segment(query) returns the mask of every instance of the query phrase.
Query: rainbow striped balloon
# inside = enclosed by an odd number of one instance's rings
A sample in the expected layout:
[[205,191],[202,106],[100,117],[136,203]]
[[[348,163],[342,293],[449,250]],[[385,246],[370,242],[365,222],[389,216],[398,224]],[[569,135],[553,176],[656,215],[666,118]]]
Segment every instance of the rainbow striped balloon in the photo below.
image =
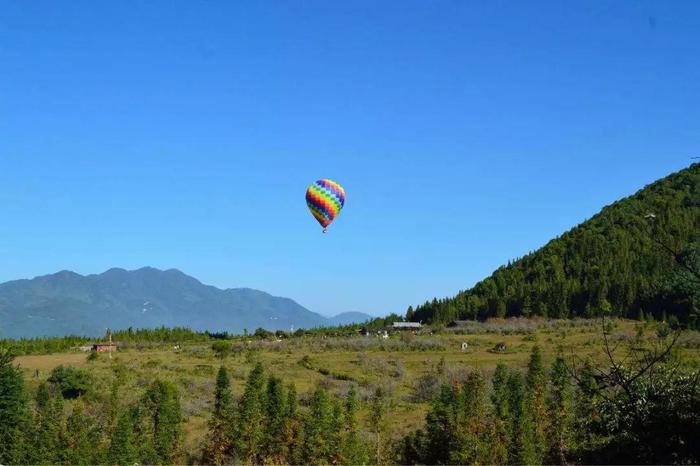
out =
[[306,192],[306,199],[307,205],[312,214],[326,231],[326,227],[331,224],[344,205],[345,199],[345,190],[337,183],[328,179],[321,179],[310,185]]

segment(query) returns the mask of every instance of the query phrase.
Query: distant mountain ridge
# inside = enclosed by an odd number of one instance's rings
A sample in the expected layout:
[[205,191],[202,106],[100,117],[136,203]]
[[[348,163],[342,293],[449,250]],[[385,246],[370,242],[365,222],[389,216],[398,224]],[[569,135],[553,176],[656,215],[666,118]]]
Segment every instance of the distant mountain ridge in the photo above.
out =
[[103,334],[106,328],[112,329],[184,326],[198,330],[225,331],[237,333],[262,327],[271,330],[334,325],[333,321],[309,310],[288,298],[276,297],[264,292],[247,288],[221,289],[204,284],[176,269],[160,270],[149,266],[131,271],[114,267],[101,274],[82,275],[67,270],[30,279],[15,280],[0,284],[0,338],[11,338],[75,334],[94,336]]
[[375,318],[368,314],[360,312],[344,312],[331,317],[329,317],[330,324],[335,326],[339,326],[351,324],[356,323],[361,323],[369,320]]

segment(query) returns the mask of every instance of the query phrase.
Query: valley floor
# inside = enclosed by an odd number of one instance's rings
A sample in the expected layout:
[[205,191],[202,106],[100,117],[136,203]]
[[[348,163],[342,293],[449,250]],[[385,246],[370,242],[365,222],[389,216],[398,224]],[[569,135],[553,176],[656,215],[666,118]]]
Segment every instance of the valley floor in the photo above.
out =
[[[548,364],[560,353],[568,360],[590,358],[603,361],[601,321],[527,321],[519,319],[514,321],[498,321],[418,334],[396,332],[385,339],[380,336],[305,336],[281,340],[240,337],[231,340],[231,353],[219,358],[212,349],[212,342],[171,344],[132,344],[123,346],[111,356],[102,352],[93,360],[88,360],[89,353],[77,351],[57,354],[20,356],[14,360],[24,371],[29,390],[34,390],[58,364],[84,367],[92,374],[95,385],[90,396],[100,399],[107,396],[114,377],[122,378],[121,404],[136,402],[149,384],[156,378],[172,381],[178,386],[185,419],[184,449],[194,458],[201,449],[214,396],[216,372],[222,364],[232,377],[232,391],[236,397],[242,393],[247,375],[256,363],[261,362],[267,371],[296,386],[302,406],[319,384],[333,393],[345,396],[351,385],[356,385],[360,400],[368,400],[380,385],[390,394],[389,433],[396,438],[423,425],[429,399],[434,393],[434,380],[457,380],[470,370],[481,370],[489,379],[498,363],[524,369],[533,346],[541,347],[544,362]],[[700,333],[684,332],[678,344],[680,354],[692,367],[700,364]],[[612,341],[631,341],[639,331],[651,333],[654,329],[634,321],[618,321],[611,335]],[[360,417],[367,421],[367,403]],[[502,343],[506,350],[495,348]]]

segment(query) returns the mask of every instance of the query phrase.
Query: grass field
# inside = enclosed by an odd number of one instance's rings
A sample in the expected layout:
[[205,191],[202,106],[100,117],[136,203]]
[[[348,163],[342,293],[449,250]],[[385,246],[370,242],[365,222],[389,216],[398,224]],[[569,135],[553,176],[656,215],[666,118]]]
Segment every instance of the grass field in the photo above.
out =
[[[232,354],[219,359],[211,348],[211,343],[181,344],[178,351],[171,345],[148,344],[123,347],[110,358],[102,352],[96,360],[88,361],[88,353],[78,352],[17,357],[16,361],[24,371],[30,388],[34,389],[58,364],[86,367],[94,378],[95,388],[88,396],[104,400],[115,377],[119,377],[123,384],[119,394],[122,404],[135,402],[154,378],[173,380],[179,387],[185,416],[185,449],[190,452],[198,451],[204,434],[213,397],[215,376],[219,366],[224,365],[231,375],[234,394],[240,395],[248,372],[256,362],[262,362],[267,371],[295,384],[302,403],[319,384],[339,395],[344,395],[352,383],[356,385],[361,398],[368,398],[379,385],[391,393],[392,409],[389,419],[391,432],[395,437],[422,425],[428,404],[421,396],[421,378],[440,372],[443,380],[457,379],[470,370],[482,370],[488,377],[499,362],[524,369],[532,347],[537,344],[542,348],[545,362],[549,362],[560,352],[567,358],[590,356],[602,361],[601,323],[594,321],[530,321],[519,319],[508,321],[495,321],[416,335],[396,333],[385,339],[376,336],[308,336],[279,341],[240,337],[232,340]],[[679,342],[679,352],[689,365],[697,366],[700,361],[700,333],[685,331]],[[611,336],[615,342],[632,340],[640,327],[649,336],[655,332],[654,327],[631,321],[618,321]],[[498,352],[493,349],[499,342],[506,345],[506,351]],[[462,350],[462,342],[467,343],[468,349]]]

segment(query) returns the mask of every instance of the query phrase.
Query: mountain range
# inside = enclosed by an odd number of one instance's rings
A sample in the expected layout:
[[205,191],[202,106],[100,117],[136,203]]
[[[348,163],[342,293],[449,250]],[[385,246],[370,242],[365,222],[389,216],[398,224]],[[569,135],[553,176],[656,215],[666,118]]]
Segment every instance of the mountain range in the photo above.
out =
[[160,270],[149,266],[131,271],[113,268],[103,273],[84,276],[68,270],[35,278],[11,281],[0,284],[0,338],[72,335],[96,336],[103,334],[106,328],[116,329],[183,326],[198,330],[223,331],[237,333],[262,327],[268,330],[306,328],[361,322],[372,317],[362,313],[345,313],[329,318],[308,310],[291,299],[273,296],[264,292],[247,288],[221,289],[206,285],[176,269]]

